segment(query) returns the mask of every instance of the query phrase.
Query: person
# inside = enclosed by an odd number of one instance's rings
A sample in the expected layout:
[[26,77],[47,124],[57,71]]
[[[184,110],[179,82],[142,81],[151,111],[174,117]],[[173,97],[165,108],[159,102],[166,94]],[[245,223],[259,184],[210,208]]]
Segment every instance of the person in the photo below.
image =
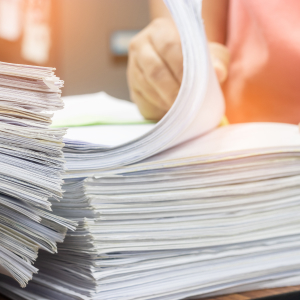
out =
[[[300,0],[203,0],[202,9],[202,16],[204,23],[213,65],[223,90],[226,104],[226,115],[230,123],[270,121],[298,124],[300,119]],[[178,93],[182,79],[183,67],[183,61],[179,34],[170,14],[162,0],[150,0],[151,14],[153,21],[133,39],[130,45],[127,75],[131,98],[135,102],[146,119],[155,120],[161,119],[171,107]]]

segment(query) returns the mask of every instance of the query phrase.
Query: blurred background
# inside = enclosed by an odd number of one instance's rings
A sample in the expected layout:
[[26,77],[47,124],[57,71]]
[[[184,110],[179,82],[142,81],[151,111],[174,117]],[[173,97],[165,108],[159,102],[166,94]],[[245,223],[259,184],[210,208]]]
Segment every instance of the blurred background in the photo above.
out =
[[65,81],[64,96],[97,92],[102,90],[115,97],[129,99],[129,94],[126,79],[127,51],[128,44],[131,37],[146,26],[149,22],[148,0],[0,0],[0,61],[13,63],[32,64],[55,67],[57,76]]

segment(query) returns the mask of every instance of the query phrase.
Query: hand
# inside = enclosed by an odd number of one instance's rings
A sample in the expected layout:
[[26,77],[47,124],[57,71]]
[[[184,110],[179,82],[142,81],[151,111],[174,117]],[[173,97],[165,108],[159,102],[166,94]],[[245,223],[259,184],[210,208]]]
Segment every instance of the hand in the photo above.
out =
[[153,120],[160,120],[170,108],[175,100],[179,90],[182,78],[183,66],[183,61],[180,38],[176,27],[172,20],[165,18],[160,18],[153,21],[142,31],[134,37],[130,44],[129,51],[129,58],[127,74],[129,88],[132,101],[136,103],[140,111],[146,119]]
[[[171,107],[177,96],[181,84],[183,72],[183,59],[180,38],[176,27],[173,21],[167,18],[160,18],[153,21],[131,41],[129,51],[129,59],[127,72],[127,76],[131,99],[136,103],[140,111],[145,118],[151,120],[160,120]],[[220,81],[224,81],[227,76],[227,67],[223,63],[225,55],[219,59],[219,55],[223,53],[220,47],[214,45],[211,49],[213,64],[217,72],[217,75]],[[221,46],[226,51],[226,46]]]

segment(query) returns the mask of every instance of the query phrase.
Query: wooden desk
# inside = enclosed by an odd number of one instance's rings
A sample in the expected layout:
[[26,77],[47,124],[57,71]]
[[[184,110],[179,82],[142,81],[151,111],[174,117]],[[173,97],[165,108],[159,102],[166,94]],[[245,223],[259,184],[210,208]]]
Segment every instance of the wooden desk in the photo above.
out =
[[[206,299],[204,300],[250,300],[257,299],[270,296],[280,295],[293,292],[300,291],[300,286],[296,286],[292,287],[280,288],[273,289],[254,291],[246,292],[242,293],[229,295]],[[203,300],[205,299],[200,299]]]
[[[300,286],[293,286],[295,287],[291,287],[272,289],[264,290],[247,292],[243,293],[229,295],[206,299],[202,298],[198,300],[250,300],[257,299],[270,296],[280,295],[293,292],[300,291]],[[11,300],[7,298],[0,295],[0,300]],[[61,299],[57,299],[55,300],[59,300]]]

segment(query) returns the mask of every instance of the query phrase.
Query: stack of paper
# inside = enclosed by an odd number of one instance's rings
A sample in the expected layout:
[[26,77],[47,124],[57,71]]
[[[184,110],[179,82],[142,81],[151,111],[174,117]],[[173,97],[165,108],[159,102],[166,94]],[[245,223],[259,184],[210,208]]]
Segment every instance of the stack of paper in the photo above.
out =
[[67,162],[67,171],[65,175],[64,196],[61,202],[53,202],[54,213],[79,223],[77,231],[68,233],[64,243],[59,246],[58,254],[50,255],[44,252],[36,263],[40,270],[25,290],[8,280],[0,282],[1,292],[14,299],[85,300],[182,299],[198,295],[202,297],[239,291],[296,284],[300,283],[300,135],[298,126],[284,124],[264,123],[242,124],[216,128],[223,115],[223,99],[209,60],[198,0],[166,0],[173,15],[181,36],[184,56],[184,74],[181,89],[172,109],[158,124],[152,124],[71,128],[64,151]]
[[297,126],[280,124],[256,123],[227,126],[220,128],[205,136],[159,154],[139,164],[121,168],[102,175],[83,179],[66,179],[64,199],[59,203],[53,203],[54,213],[80,222],[76,233],[69,232],[57,255],[41,254],[37,264],[40,270],[26,290],[16,289],[6,282],[0,285],[6,295],[16,299],[15,294],[24,299],[179,299],[196,295],[207,296],[245,290],[296,284],[300,283],[300,134]]
[[53,69],[4,63],[0,62],[0,272],[14,278],[23,288],[37,270],[32,264],[37,257],[38,249],[43,249],[53,253],[57,251],[56,242],[62,242],[68,228],[74,229],[75,223],[64,219],[49,212],[51,205],[47,198],[58,199],[62,196],[61,186],[62,182],[61,175],[64,170],[64,162],[62,150],[63,145],[62,140],[65,129],[49,129],[52,115],[48,112],[64,108],[60,95],[63,82],[54,76]]

